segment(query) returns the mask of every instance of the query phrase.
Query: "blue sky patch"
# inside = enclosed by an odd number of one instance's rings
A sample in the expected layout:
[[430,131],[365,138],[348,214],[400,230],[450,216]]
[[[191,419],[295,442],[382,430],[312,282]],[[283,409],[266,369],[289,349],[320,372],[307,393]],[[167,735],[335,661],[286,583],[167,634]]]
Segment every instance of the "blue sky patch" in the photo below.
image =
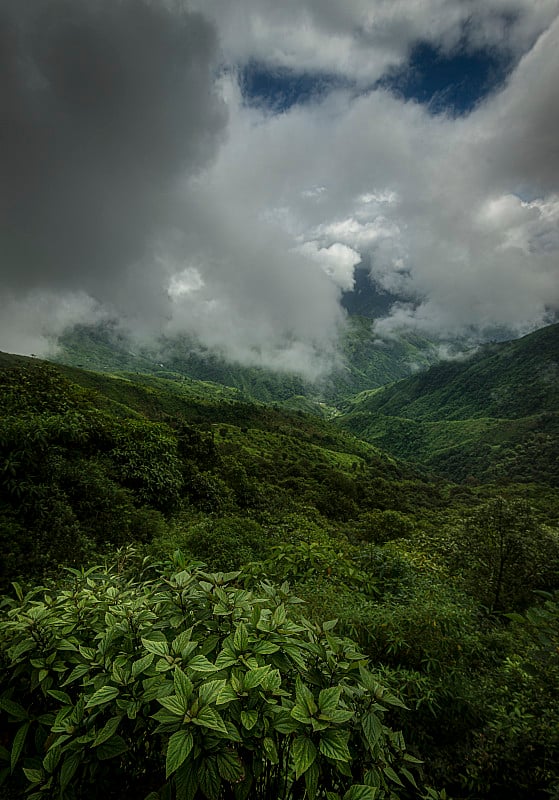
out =
[[345,83],[339,77],[322,73],[303,73],[285,69],[272,69],[263,64],[251,63],[241,70],[240,81],[244,99],[250,105],[264,106],[278,113],[285,111],[297,104],[304,104],[319,98],[333,89],[342,87]]
[[407,100],[413,100],[429,106],[432,113],[450,112],[457,115],[467,114],[482,100],[502,84],[512,68],[511,58],[485,50],[470,52],[461,50],[445,54],[429,43],[421,42],[412,49],[408,63],[381,79],[377,85],[392,91]]

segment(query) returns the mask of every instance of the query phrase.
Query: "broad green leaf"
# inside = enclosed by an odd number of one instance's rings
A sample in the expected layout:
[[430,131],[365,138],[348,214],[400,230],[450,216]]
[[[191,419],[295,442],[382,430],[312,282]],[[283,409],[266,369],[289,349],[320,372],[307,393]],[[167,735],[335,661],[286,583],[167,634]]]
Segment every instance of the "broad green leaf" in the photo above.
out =
[[23,771],[27,780],[34,784],[39,783],[43,780],[44,774],[42,770],[38,769],[24,768]]
[[313,716],[318,710],[317,706],[311,691],[305,685],[299,676],[296,678],[296,693],[297,705],[301,706],[307,709],[309,716]]
[[151,665],[153,661],[154,655],[153,653],[148,653],[148,654],[132,663],[132,677],[135,679]]
[[219,713],[212,708],[207,707],[201,709],[192,721],[197,725],[217,731],[226,735],[228,732],[224,722]]
[[176,796],[176,800],[194,800],[198,788],[197,763],[189,758],[180,766],[175,774]]
[[117,697],[119,693],[118,688],[113,686],[104,686],[97,690],[86,702],[86,708],[89,708],[109,702]]
[[242,710],[241,713],[241,722],[244,728],[250,731],[255,725],[258,720],[258,712],[255,710]]
[[16,720],[21,721],[28,719],[28,714],[26,710],[19,704],[13,701],[6,698],[0,698],[0,709],[7,712],[11,716],[15,718]]
[[190,643],[192,634],[192,628],[188,629],[188,630],[181,633],[172,641],[171,645],[171,649],[176,653],[181,653],[183,649]]
[[60,760],[62,752],[62,748],[58,745],[51,748],[47,753],[43,761],[43,767],[47,773],[52,774],[55,770]]
[[296,775],[296,779],[299,779],[315,761],[317,754],[317,749],[313,742],[306,736],[298,736],[293,740],[292,751]]
[[201,655],[197,655],[192,658],[187,664],[188,668],[198,672],[209,673],[218,671],[219,667],[211,663],[205,656]]
[[221,692],[224,688],[226,684],[226,679],[218,679],[216,680],[206,681],[198,687],[198,696],[202,705],[209,705],[212,703],[217,702]]
[[225,682],[224,686],[220,690],[215,702],[216,702],[216,705],[223,705],[233,701],[237,701],[237,695],[231,685]]
[[327,720],[336,724],[342,724],[352,719],[355,715],[353,711],[345,710],[341,709],[337,709],[324,716]]
[[263,747],[264,753],[267,759],[274,765],[279,763],[279,759],[277,749],[274,740],[268,736],[263,739]]
[[198,772],[198,777],[200,788],[205,795],[210,800],[219,800],[221,784],[221,779],[217,765],[217,758],[206,758],[201,763]]
[[30,725],[29,720],[18,728],[13,741],[10,760],[11,770],[13,772],[21,754]]
[[248,690],[252,689],[261,684],[270,670],[270,664],[265,666],[250,670],[244,675],[244,681],[245,689]]
[[381,737],[383,732],[383,726],[379,718],[374,713],[370,712],[363,716],[363,718],[361,723],[365,737],[371,751],[374,751],[377,743]]
[[329,620],[323,623],[322,628],[325,631],[330,631],[334,629],[338,622],[338,618],[331,620]]
[[326,730],[321,736],[319,747],[320,751],[326,756],[334,760],[348,762],[351,758],[347,744],[347,736],[340,731],[334,730]]
[[261,683],[261,687],[263,691],[273,693],[278,691],[281,687],[281,674],[278,669],[274,669],[269,671],[267,675],[263,679]]
[[92,746],[96,747],[102,744],[109,739],[115,734],[122,717],[116,716],[109,719],[104,726],[98,733],[94,741]]
[[149,652],[159,656],[164,656],[169,655],[169,644],[165,641],[155,641],[145,638],[141,639],[143,645]]
[[312,720],[312,716],[309,716],[308,711],[306,707],[297,703],[296,703],[290,712],[292,717],[298,721],[304,724],[311,724]]
[[280,649],[278,645],[268,641],[264,640],[260,640],[252,645],[252,651],[256,654],[261,655],[265,655],[272,654],[276,652]]
[[62,790],[65,790],[74,776],[80,763],[82,755],[82,752],[77,752],[70,755],[64,760],[60,773],[60,786]]
[[193,684],[183,671],[176,665],[173,675],[174,686],[176,694],[180,699],[186,703],[191,697],[193,690]]
[[189,707],[188,704],[188,700],[183,697],[180,697],[176,695],[169,695],[171,696],[158,698],[158,702],[166,709],[177,716],[182,717],[187,713]]
[[167,778],[183,764],[192,749],[194,743],[194,739],[190,730],[181,729],[171,736],[168,743],[166,759],[166,776]]
[[239,755],[235,750],[225,750],[218,753],[216,758],[218,770],[221,777],[231,783],[236,783],[244,779],[244,768]]
[[72,701],[70,697],[67,693],[61,691],[55,690],[49,690],[47,693],[52,697],[60,702],[64,703],[66,705],[71,705]]
[[99,760],[108,760],[116,757],[122,754],[128,750],[128,746],[122,737],[117,734],[101,744],[96,751]]
[[68,685],[71,683],[87,674],[90,670],[90,664],[80,664],[73,669],[68,677],[62,684],[63,687]]
[[304,774],[307,793],[309,800],[315,800],[316,794],[318,789],[319,771],[318,765],[315,761],[311,766]]
[[240,622],[236,628],[233,640],[233,646],[237,653],[241,653],[245,652],[248,646],[249,642],[249,638],[246,626],[243,622]]
[[339,704],[341,693],[341,687],[332,687],[320,691],[318,703],[321,714],[327,715],[336,710]]
[[273,728],[278,732],[284,734],[289,734],[300,730],[300,725],[292,718],[290,713],[283,710],[276,714],[273,723]]
[[344,795],[343,800],[376,800],[378,793],[378,788],[369,786],[362,784],[354,784]]
[[403,787],[403,783],[397,774],[392,767],[388,766],[384,766],[383,769],[384,773],[390,780],[398,785]]

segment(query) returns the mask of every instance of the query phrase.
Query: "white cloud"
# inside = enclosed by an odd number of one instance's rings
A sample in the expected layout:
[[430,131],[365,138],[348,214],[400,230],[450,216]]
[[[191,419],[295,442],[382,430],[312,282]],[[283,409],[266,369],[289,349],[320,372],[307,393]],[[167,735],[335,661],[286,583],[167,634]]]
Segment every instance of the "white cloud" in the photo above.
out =
[[[195,0],[218,28],[224,58],[235,63],[261,58],[278,65],[328,70],[369,85],[391,64],[400,63],[418,36],[450,48],[459,38],[468,12],[470,40],[520,53],[530,46],[501,92],[490,97],[467,117],[431,116],[426,108],[380,90],[357,93],[351,89],[337,89],[318,101],[277,114],[245,105],[233,69],[220,78],[219,90],[228,114],[227,130],[209,163],[203,144],[207,135],[214,145],[224,123],[214,100],[208,105],[196,93],[196,71],[193,67],[193,101],[186,98],[179,120],[189,122],[188,103],[206,110],[192,135],[205,154],[189,157],[175,168],[179,189],[157,193],[155,206],[163,205],[165,225],[158,225],[148,247],[141,255],[100,271],[74,270],[71,259],[65,263],[66,280],[44,281],[39,259],[34,272],[37,281],[20,294],[6,295],[0,327],[1,348],[36,352],[68,323],[96,317],[98,307],[90,297],[98,297],[138,335],[149,337],[187,332],[232,360],[317,375],[335,358],[336,338],[345,318],[339,304],[341,291],[351,287],[354,267],[363,258],[379,285],[415,301],[396,305],[387,321],[377,325],[378,334],[406,325],[449,334],[504,325],[525,327],[544,323],[549,308],[559,308],[559,97],[559,34],[557,2],[518,0],[453,1],[333,0],[276,3],[269,0]],[[212,38],[200,20],[191,23],[209,36],[199,55],[207,69],[212,57]],[[501,12],[516,12],[515,21],[504,27]],[[130,229],[138,230],[133,204]],[[146,206],[140,202],[140,222],[146,218]],[[116,207],[137,184],[115,199]],[[110,179],[100,194],[109,198]],[[546,31],[533,47],[533,39],[547,26]]]

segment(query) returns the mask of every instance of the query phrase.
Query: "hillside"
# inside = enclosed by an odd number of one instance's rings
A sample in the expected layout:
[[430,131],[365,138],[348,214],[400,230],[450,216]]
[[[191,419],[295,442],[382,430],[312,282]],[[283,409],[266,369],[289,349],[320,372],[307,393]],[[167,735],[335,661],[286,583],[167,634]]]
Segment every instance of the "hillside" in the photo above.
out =
[[[174,374],[102,373],[0,353],[0,593],[0,793],[8,800],[34,795],[84,800],[187,797],[197,800],[327,797],[317,786],[332,786],[328,796],[348,800],[401,798],[488,800],[545,800],[556,778],[557,745],[548,732],[557,728],[556,604],[552,597],[533,609],[535,591],[556,592],[559,560],[559,493],[544,485],[459,486],[403,463],[318,416],[249,401],[235,389]],[[510,719],[517,708],[526,709],[511,730]],[[468,420],[482,434],[485,420]]]
[[559,325],[552,325],[514,341],[484,346],[465,360],[440,363],[424,372],[372,392],[363,392],[345,406],[343,415],[336,420],[339,425],[401,458],[423,464],[459,481],[469,476],[484,480],[538,481],[556,484],[559,479],[557,460],[559,451]]
[[[381,386],[409,375],[415,370],[426,367],[438,360],[437,351],[432,342],[413,333],[405,334],[388,341],[380,341],[373,332],[371,320],[364,317],[351,316],[341,337],[339,357],[331,373],[316,383],[310,383],[298,375],[233,364],[185,337],[159,342],[156,347],[142,349],[132,345],[113,325],[79,326],[63,335],[59,341],[59,349],[55,358],[57,362],[103,372],[136,372],[171,378],[183,377],[221,385],[238,390],[247,399],[253,399],[268,403],[275,402],[320,413],[322,402],[333,405],[363,390]],[[306,397],[306,405],[302,405],[302,397]]]

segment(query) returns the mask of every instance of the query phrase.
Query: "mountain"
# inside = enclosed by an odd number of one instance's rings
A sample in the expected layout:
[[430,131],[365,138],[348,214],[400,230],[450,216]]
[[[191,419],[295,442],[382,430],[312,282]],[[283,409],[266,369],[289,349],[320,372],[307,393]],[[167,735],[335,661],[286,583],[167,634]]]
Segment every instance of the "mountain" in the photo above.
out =
[[423,372],[384,388],[361,393],[345,406],[337,424],[401,458],[423,464],[455,480],[463,480],[469,476],[482,480],[504,479],[555,483],[559,479],[559,324],[554,324],[514,341],[485,345],[465,359],[440,363]]
[[438,350],[431,341],[414,333],[401,334],[388,341],[382,341],[375,335],[371,319],[359,316],[350,316],[340,340],[339,356],[330,373],[316,383],[311,383],[300,375],[231,363],[187,337],[160,341],[152,346],[141,348],[132,344],[114,325],[78,326],[61,337],[54,361],[91,370],[114,373],[123,372],[136,372],[174,379],[189,378],[236,389],[247,399],[279,403],[292,408],[305,410],[320,414],[324,413],[324,404],[335,405],[360,391],[384,385],[409,375],[415,370],[425,368],[439,359]]

